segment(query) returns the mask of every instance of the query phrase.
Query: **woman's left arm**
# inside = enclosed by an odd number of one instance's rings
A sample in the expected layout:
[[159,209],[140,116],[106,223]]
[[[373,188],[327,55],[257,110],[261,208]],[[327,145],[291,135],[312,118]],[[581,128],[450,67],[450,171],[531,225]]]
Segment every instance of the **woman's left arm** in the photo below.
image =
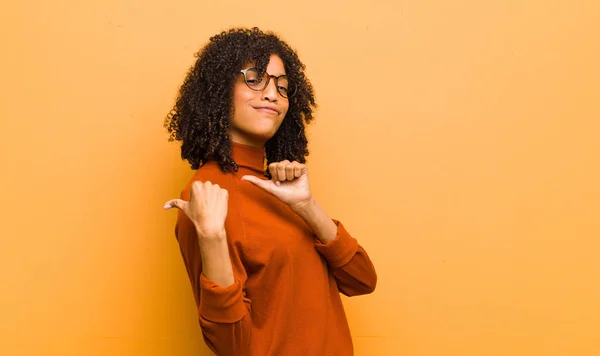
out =
[[377,277],[374,267],[367,254],[354,238],[350,236],[341,223],[330,218],[312,196],[309,184],[307,165],[295,161],[291,162],[287,161],[271,163],[268,167],[272,180],[263,180],[252,175],[243,176],[242,179],[250,182],[270,193],[286,204],[307,223],[318,238],[315,246],[317,250],[326,260],[333,273],[340,291],[346,295],[351,296],[371,293],[375,289]]
[[374,267],[366,251],[360,246],[355,238],[351,237],[342,224],[338,221],[330,218],[316,200],[312,199],[308,202],[290,206],[294,212],[300,216],[314,232],[318,239],[315,244],[317,251],[324,257],[331,269],[341,292],[348,296],[352,296],[372,293],[376,287],[377,277]]

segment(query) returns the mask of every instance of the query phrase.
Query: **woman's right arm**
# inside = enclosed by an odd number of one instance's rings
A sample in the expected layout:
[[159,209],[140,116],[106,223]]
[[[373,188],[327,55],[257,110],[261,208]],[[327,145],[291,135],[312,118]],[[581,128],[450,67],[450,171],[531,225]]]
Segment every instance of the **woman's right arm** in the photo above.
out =
[[199,321],[206,344],[216,355],[246,355],[249,349],[250,331],[250,300],[245,298],[244,287],[247,276],[238,255],[232,245],[228,244],[224,223],[227,212],[227,191],[209,183],[194,182],[190,188],[182,192],[181,200],[172,200],[166,204],[178,208],[179,212],[175,232],[192,286],[199,315]]

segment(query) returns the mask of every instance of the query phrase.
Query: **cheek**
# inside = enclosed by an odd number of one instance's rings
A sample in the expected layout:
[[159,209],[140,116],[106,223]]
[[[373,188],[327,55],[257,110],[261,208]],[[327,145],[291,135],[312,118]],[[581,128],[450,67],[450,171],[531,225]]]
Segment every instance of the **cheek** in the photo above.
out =
[[289,109],[289,103],[286,103],[281,106],[282,113],[282,117],[285,117]]
[[237,84],[234,88],[233,93],[233,104],[235,109],[239,108],[251,99],[251,93],[247,93],[249,92],[243,88],[242,88],[238,85]]
[[232,108],[233,114],[231,118],[233,125],[239,126],[243,122],[242,118],[246,115],[248,104],[248,102],[252,100],[252,95],[242,88],[236,85],[233,90],[232,104]]

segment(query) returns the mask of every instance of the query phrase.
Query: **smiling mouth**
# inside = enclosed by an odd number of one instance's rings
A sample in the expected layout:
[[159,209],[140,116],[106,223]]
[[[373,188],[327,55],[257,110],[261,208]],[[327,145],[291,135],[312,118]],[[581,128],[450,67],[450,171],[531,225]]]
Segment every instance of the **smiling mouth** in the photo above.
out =
[[280,113],[275,110],[270,108],[262,107],[256,107],[255,109],[259,111],[271,114],[277,115]]

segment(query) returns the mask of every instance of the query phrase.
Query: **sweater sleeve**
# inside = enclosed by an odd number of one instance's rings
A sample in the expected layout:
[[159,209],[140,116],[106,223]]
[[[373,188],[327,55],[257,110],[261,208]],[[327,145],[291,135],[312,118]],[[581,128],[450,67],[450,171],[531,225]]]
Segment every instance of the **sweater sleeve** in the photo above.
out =
[[[198,312],[199,320],[204,340],[209,348],[217,355],[247,355],[249,348],[249,344],[251,329],[250,306],[251,302],[245,295],[244,287],[247,276],[239,257],[233,246],[228,231],[228,244],[234,275],[234,284],[227,287],[222,287],[205,277],[202,273],[202,262],[195,228],[186,215],[179,210],[175,231],[176,236],[192,288]],[[189,200],[189,194],[185,190],[182,194],[182,199]]]
[[374,267],[369,257],[364,249],[358,244],[357,240],[350,235],[339,221],[332,219],[337,227],[337,235],[335,239],[325,244],[316,239],[315,244],[316,249],[326,260],[332,272],[340,291],[347,296],[352,296],[372,293],[376,287],[377,277]]

